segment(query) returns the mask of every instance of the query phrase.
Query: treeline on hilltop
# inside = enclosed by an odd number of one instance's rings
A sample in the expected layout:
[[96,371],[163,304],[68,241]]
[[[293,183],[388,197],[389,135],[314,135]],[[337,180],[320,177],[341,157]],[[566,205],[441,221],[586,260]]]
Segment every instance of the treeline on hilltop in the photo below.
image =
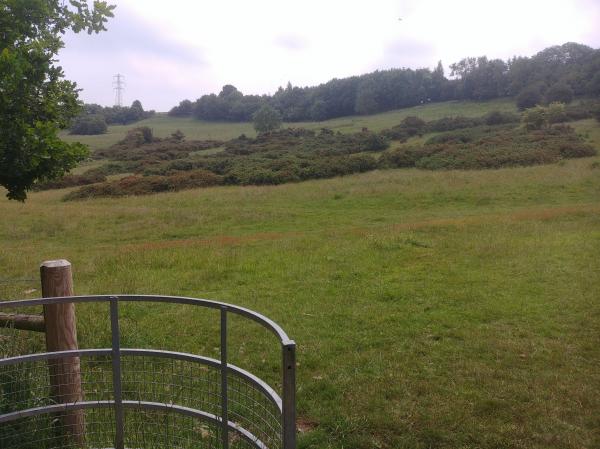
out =
[[390,69],[342,79],[334,79],[324,84],[312,87],[292,86],[290,82],[285,88],[280,87],[274,95],[245,95],[232,85],[226,85],[219,94],[205,95],[195,101],[183,100],[169,111],[169,115],[178,117],[189,116],[208,121],[250,121],[253,115],[262,105],[267,104],[279,111],[284,121],[290,122],[305,121],[319,121],[342,116],[370,114],[432,102],[452,100],[486,100],[510,96],[519,96],[522,100],[521,109],[555,101],[567,103],[575,96],[600,96],[600,51],[578,43],[567,43],[560,46],[550,47],[531,57],[515,57],[506,61],[484,57],[466,58],[450,66],[451,78],[446,77],[440,61],[435,69]]
[[118,106],[106,107],[96,104],[84,104],[81,113],[73,119],[70,128],[70,134],[86,135],[99,134],[105,133],[107,129],[107,125],[124,125],[136,122],[150,117],[156,114],[154,110],[145,111],[140,101],[136,99],[129,107],[125,106]]

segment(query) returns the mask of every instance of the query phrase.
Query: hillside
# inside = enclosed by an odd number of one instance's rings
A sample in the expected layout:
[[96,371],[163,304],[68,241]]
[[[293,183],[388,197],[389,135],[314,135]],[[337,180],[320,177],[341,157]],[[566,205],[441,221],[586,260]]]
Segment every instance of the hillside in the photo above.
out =
[[[96,163],[81,168],[78,173],[59,180],[38,184],[35,190],[56,189],[77,186],[81,188],[65,195],[65,201],[110,196],[140,195],[219,185],[272,185],[335,177],[374,170],[412,167],[435,170],[458,169],[493,169],[553,163],[566,159],[594,156],[598,150],[571,126],[584,118],[592,117],[598,104],[592,99],[582,99],[570,105],[555,103],[519,114],[514,112],[510,103],[504,102],[432,104],[422,107],[353,120],[308,123],[262,133],[254,137],[243,134],[228,140],[203,139],[193,140],[179,129],[162,138],[152,128],[147,126],[127,129],[125,137],[109,147],[94,150],[92,157]],[[216,130],[236,128],[219,123]],[[470,115],[460,115],[455,111],[463,111]],[[471,115],[475,112],[486,112],[482,115]]]
[[[319,129],[325,127],[342,132],[358,132],[364,127],[377,131],[397,125],[404,117],[415,115],[427,120],[437,119],[446,116],[460,115],[469,116],[480,116],[492,110],[497,110],[507,112],[516,112],[516,107],[512,99],[502,99],[483,102],[467,101],[453,101],[428,104],[379,114],[332,119],[319,122],[310,122],[288,123],[283,126],[303,127],[309,129]],[[188,139],[231,139],[243,134],[250,136],[256,136],[251,123],[238,123],[224,122],[220,123],[200,121],[195,119],[172,117],[165,114],[158,114],[154,117],[124,126],[115,125],[109,126],[107,134],[84,136],[70,135],[65,132],[60,136],[65,140],[71,142],[78,141],[89,145],[92,150],[109,147],[125,137],[127,131],[133,128],[141,126],[150,126],[157,137],[165,137],[178,129],[182,131]]]

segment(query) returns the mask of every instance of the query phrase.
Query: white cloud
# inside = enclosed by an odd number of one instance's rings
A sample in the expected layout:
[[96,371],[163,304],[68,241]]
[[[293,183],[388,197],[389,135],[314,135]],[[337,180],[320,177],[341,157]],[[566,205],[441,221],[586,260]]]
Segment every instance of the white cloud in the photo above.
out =
[[[468,0],[374,0],[370,1],[314,0],[295,1],[275,0],[201,2],[192,0],[120,0],[109,31],[93,37],[78,36],[69,40],[61,58],[67,74],[84,88],[83,99],[111,103],[110,75],[119,71],[126,74],[129,83],[126,98],[139,98],[145,106],[165,110],[184,98],[194,99],[205,93],[218,91],[223,84],[231,83],[246,93],[271,93],[289,81],[296,85],[314,85],[333,78],[359,74],[380,68],[399,67],[432,67],[441,59],[447,65],[466,56],[486,55],[505,59],[514,55],[530,55],[548,46],[574,41],[600,47],[600,2],[593,0],[506,0],[502,1]],[[85,44],[76,44],[83,37]]]

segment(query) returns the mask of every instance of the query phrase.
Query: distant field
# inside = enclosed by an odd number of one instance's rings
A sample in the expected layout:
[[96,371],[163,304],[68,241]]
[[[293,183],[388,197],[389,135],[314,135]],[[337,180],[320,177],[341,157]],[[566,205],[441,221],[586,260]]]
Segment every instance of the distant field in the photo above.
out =
[[[450,115],[479,116],[492,110],[509,111],[516,111],[516,107],[512,99],[502,99],[485,102],[454,101],[430,104],[367,116],[357,116],[334,119],[321,122],[304,122],[284,124],[284,126],[303,127],[310,129],[317,129],[325,127],[342,132],[354,132],[359,131],[364,127],[377,131],[397,125],[405,116],[416,115],[428,121]],[[64,133],[62,137],[68,141],[79,141],[89,145],[91,149],[103,148],[112,145],[122,138],[129,129],[139,126],[150,126],[158,137],[165,137],[179,128],[189,139],[221,139],[226,140],[237,137],[242,133],[252,137],[256,134],[251,123],[226,123],[204,122],[189,118],[176,118],[170,117],[165,114],[159,114],[154,117],[131,125],[121,126],[110,126],[106,134],[95,136],[74,136]]]
[[[302,448],[424,448],[487,448],[568,449],[600,447],[600,345],[600,257],[600,157],[535,167],[480,171],[451,171],[387,170],[339,178],[270,187],[223,187],[117,199],[61,202],[64,191],[33,192],[25,204],[0,200],[0,233],[1,299],[39,296],[37,281],[17,281],[37,278],[40,261],[65,257],[74,263],[76,293],[159,293],[203,297],[227,301],[254,309],[278,321],[298,343],[298,400]],[[184,308],[131,306],[123,309],[123,342],[134,347],[154,346],[218,356],[214,316]],[[232,361],[276,384],[278,355],[264,349],[265,334],[233,321],[230,351]],[[78,313],[81,346],[107,345],[107,310],[82,305]],[[594,121],[578,123],[579,130],[600,137]]]

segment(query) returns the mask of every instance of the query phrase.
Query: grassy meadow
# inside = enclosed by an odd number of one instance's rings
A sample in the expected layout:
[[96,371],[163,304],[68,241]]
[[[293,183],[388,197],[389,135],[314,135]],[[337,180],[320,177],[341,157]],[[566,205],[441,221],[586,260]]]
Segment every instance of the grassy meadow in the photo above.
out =
[[[301,448],[448,448],[592,449],[600,447],[600,301],[600,156],[534,167],[473,171],[426,171],[411,169],[376,171],[346,177],[275,186],[219,187],[137,197],[62,202],[66,189],[32,193],[25,204],[0,200],[0,299],[38,297],[38,266],[45,259],[65,258],[73,262],[76,294],[138,293],[184,295],[227,301],[254,309],[277,321],[298,344],[298,402]],[[173,306],[132,304],[123,306],[123,345],[166,348],[218,357],[217,317],[206,311]],[[230,352],[233,362],[278,386],[278,359],[274,339],[255,326],[233,318]],[[109,344],[109,325],[106,307],[82,304],[78,310],[80,344],[85,347]],[[177,127],[191,138],[233,137],[241,132],[251,133],[250,124],[210,125],[177,119]],[[340,129],[381,129],[414,112],[414,108],[375,116],[333,120]],[[445,104],[425,108],[428,119],[450,114],[481,115],[480,104]],[[600,149],[600,126],[590,119],[573,125]],[[175,119],[159,116],[148,121],[159,135],[172,131],[166,123]],[[495,102],[489,109],[513,108],[509,103]],[[116,127],[104,139],[114,138],[125,129]]]

